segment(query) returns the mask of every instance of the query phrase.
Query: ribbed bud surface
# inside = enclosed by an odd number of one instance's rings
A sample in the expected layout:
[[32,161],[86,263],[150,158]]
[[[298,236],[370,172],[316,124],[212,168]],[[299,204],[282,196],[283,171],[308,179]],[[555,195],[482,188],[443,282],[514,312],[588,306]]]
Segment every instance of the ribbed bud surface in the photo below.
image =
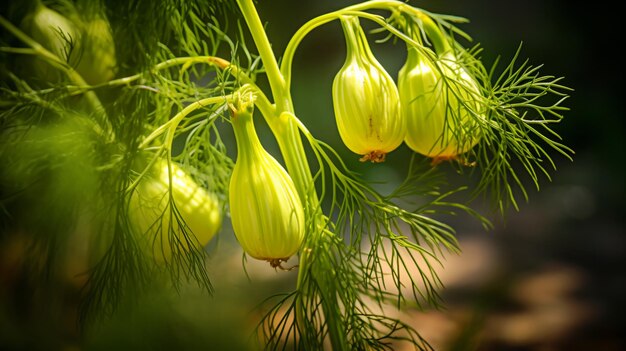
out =
[[342,140],[347,147],[352,151],[363,156],[362,161],[369,160],[376,162],[384,161],[385,155],[398,147],[403,141],[405,130],[405,125],[401,114],[399,94],[393,80],[372,54],[362,29],[357,18],[346,17],[342,19],[348,51],[346,62],[334,79],[332,91],[334,108],[337,126]]
[[[170,171],[172,181],[171,196],[177,210],[189,229],[187,233],[198,247],[203,247],[209,242],[221,227],[222,215],[217,197],[199,186],[180,167],[172,163],[169,172],[167,161],[159,159],[153,168],[153,173],[146,175],[146,178],[141,180],[132,196],[130,206],[130,214],[135,230],[143,237],[143,242],[152,252],[158,258],[171,256],[170,239],[179,240],[182,246],[188,248],[188,242],[181,233],[181,227],[177,220],[171,216],[173,207],[167,206],[170,199]],[[170,235],[175,235],[171,239]]]
[[484,118],[481,114],[481,95],[477,84],[453,58],[449,56],[436,63],[431,62],[414,48],[409,48],[408,60],[399,72],[398,83],[402,109],[407,125],[406,143],[410,148],[419,153],[437,159],[447,159],[452,158],[469,150],[481,139],[476,118]]
[[231,217],[234,232],[240,244],[246,253],[255,258],[269,261],[273,266],[277,266],[297,252],[304,238],[304,210],[292,179],[286,171],[262,146],[254,128],[251,110],[235,112],[231,119],[235,133],[238,152],[237,159],[230,182],[229,192]]

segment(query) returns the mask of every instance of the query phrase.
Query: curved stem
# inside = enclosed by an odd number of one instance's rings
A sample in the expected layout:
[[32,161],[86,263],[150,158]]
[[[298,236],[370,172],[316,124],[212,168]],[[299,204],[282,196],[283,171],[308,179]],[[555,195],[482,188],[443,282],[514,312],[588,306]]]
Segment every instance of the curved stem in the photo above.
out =
[[315,18],[306,23],[293,35],[286,48],[282,60],[280,70],[285,79],[287,86],[287,90],[290,90],[292,64],[296,49],[306,35],[316,28],[337,19],[342,15],[336,11],[331,13],[325,14]]
[[87,85],[83,86],[70,86],[71,95],[79,94],[87,90],[97,89],[99,88],[120,86],[129,84],[140,79],[148,73],[155,72],[177,66],[182,65],[184,69],[194,64],[199,64],[203,63],[215,66],[221,69],[225,69],[230,68],[240,81],[245,84],[254,84],[254,81],[244,72],[237,66],[232,64],[231,62],[216,56],[196,56],[192,57],[178,57],[161,62],[148,71],[125,77],[111,80],[94,86]]
[[213,97],[202,99],[191,104],[186,107],[178,113],[171,119],[167,122],[159,127],[147,137],[144,140],[139,147],[141,149],[145,148],[149,143],[162,134],[167,131],[166,139],[164,144],[168,150],[170,150],[176,129],[179,123],[189,114],[198,109],[209,105],[216,104],[221,102],[226,103],[233,99],[233,95],[227,95],[225,96]]
[[339,18],[340,16],[349,14],[353,12],[363,11],[371,9],[376,9],[391,10],[397,8],[409,6],[406,3],[395,0],[374,0],[354,5],[332,12],[319,16],[309,21],[299,28],[288,43],[283,56],[280,69],[289,90],[291,77],[292,63],[295,52],[297,48],[306,35],[316,28]]

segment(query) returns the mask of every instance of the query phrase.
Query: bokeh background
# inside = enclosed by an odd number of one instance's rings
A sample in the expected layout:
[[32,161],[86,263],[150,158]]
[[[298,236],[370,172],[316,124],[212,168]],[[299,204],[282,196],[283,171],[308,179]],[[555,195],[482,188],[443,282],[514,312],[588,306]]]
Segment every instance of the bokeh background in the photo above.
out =
[[[624,100],[622,96],[623,69],[618,52],[620,25],[616,8],[575,5],[566,1],[433,0],[410,3],[430,11],[467,17],[472,22],[460,26],[485,48],[482,57],[488,67],[499,55],[507,62],[523,42],[521,57],[528,57],[533,65],[543,64],[542,73],[565,77],[563,83],[574,89],[566,103],[571,109],[556,130],[576,153],[573,163],[555,154],[558,171],[553,173],[553,181],[543,179],[541,192],[530,191],[530,201],[507,214],[506,221],[494,216],[495,229],[488,232],[468,217],[454,220],[463,253],[446,256],[440,274],[444,284],[445,309],[408,310],[404,316],[437,350],[528,351],[626,350],[626,337],[621,326],[625,316],[626,278],[623,267],[626,248],[624,224]],[[62,349],[67,350],[151,349],[156,350],[191,349],[228,350],[247,349],[247,339],[262,310],[255,307],[271,294],[292,290],[297,272],[276,272],[265,263],[249,260],[242,265],[241,253],[227,221],[220,235],[207,249],[212,257],[207,268],[217,291],[210,300],[193,286],[183,287],[179,295],[158,291],[132,306],[137,313],[125,313],[132,308],[124,308],[95,334],[85,334],[82,341],[75,327],[75,304],[81,292],[64,297],[65,309],[49,311],[45,291],[37,296],[0,295],[0,350]],[[339,23],[331,23],[313,32],[303,42],[296,55],[292,85],[297,114],[315,135],[335,147],[350,166],[371,181],[389,181],[389,187],[400,181],[411,153],[405,146],[391,154],[384,165],[361,164],[340,142],[333,118],[331,88],[334,75],[344,62],[345,46]],[[282,52],[292,34],[307,20],[357,1],[335,0],[314,1],[260,0],[257,7],[276,52]],[[372,46],[376,55],[394,77],[404,62],[404,46],[387,44]],[[9,256],[21,250],[4,247],[0,259],[0,282],[15,282],[11,263],[20,259]],[[31,299],[37,301],[13,315],[13,306]],[[476,206],[489,216],[488,206],[477,202]],[[267,147],[274,147],[269,137]]]

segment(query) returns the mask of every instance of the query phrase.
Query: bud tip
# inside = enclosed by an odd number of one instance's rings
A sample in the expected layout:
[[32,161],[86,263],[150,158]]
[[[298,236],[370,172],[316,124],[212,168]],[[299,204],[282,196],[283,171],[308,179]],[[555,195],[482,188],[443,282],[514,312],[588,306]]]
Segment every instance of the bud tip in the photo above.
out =
[[375,150],[371,152],[362,156],[359,160],[361,162],[365,162],[370,161],[373,163],[381,163],[385,161],[386,156],[386,152],[378,150]]

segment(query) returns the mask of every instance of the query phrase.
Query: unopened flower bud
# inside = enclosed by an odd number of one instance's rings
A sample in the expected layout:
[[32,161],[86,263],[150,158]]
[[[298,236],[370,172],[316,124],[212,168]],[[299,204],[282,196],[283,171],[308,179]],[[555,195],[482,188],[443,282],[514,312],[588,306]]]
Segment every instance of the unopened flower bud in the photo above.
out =
[[[66,14],[62,14],[42,4],[38,4],[32,13],[28,14],[22,22],[21,26],[25,33],[53,54],[60,60],[76,70],[86,83],[96,85],[108,81],[114,77],[117,67],[115,48],[111,27],[104,14],[93,15],[87,20],[78,16],[76,12],[69,8]],[[50,82],[57,82],[64,78],[63,71],[40,58],[36,57],[26,61],[29,74],[38,79]]]
[[427,58],[425,53],[421,53],[415,48],[410,47],[406,64],[400,69],[398,81],[402,109],[407,125],[406,143],[414,151],[437,160],[453,159],[458,155],[466,152],[474,146],[480,139],[479,127],[476,118],[483,118],[480,112],[482,108],[480,89],[474,79],[460,66],[452,55],[447,55],[435,62]]
[[252,117],[253,102],[248,101],[240,104],[233,112],[231,119],[236,138],[238,154],[230,183],[229,191],[231,218],[234,231],[239,242],[246,253],[257,259],[269,261],[273,267],[277,267],[298,251],[304,238],[305,224],[304,210],[292,179],[286,171],[262,146],[255,130]]
[[[479,125],[478,120],[484,118],[482,94],[476,81],[457,60],[452,48],[438,26],[427,16],[423,14],[420,17],[424,31],[434,46],[436,53],[425,47],[421,49],[409,46],[407,60],[399,72],[398,84],[403,113],[407,126],[405,141],[412,150],[434,159],[434,163],[444,160],[453,159],[471,149],[480,139]],[[421,29],[415,28],[414,33],[421,33]]]
[[405,124],[400,109],[400,102],[397,88],[393,80],[373,55],[369,47],[365,34],[359,24],[358,17],[341,17],[342,25],[346,36],[347,56],[345,63],[334,79],[332,91],[334,108],[337,126],[341,137],[345,145],[352,151],[363,156],[360,161],[383,162],[385,155],[395,149],[402,143],[405,133]]
[[101,84],[110,80],[115,76],[117,68],[115,45],[110,24],[104,16],[94,18],[89,21],[85,22],[81,50],[74,50],[72,53],[72,58],[71,62],[76,65],[76,70],[87,83],[93,85]]
[[[158,259],[169,258],[172,252],[171,243],[175,242],[188,250],[190,242],[199,249],[205,246],[213,237],[221,227],[222,214],[217,197],[200,186],[185,172],[173,162],[168,166],[167,160],[159,159],[148,174],[139,183],[131,198],[129,214],[134,228],[141,238],[141,242],[150,254]],[[178,212],[184,224],[173,217],[174,211]],[[183,224],[187,226],[186,237],[182,234]]]
[[[75,50],[81,41],[81,35],[80,26],[76,25],[72,20],[56,11],[53,10],[42,4],[38,4],[32,13],[28,14],[21,23],[22,30],[34,40],[61,60],[65,62],[69,62],[71,52]],[[25,61],[29,67],[28,73],[39,79],[51,82],[55,82],[60,80],[63,73],[49,63],[38,57],[34,57]]]

